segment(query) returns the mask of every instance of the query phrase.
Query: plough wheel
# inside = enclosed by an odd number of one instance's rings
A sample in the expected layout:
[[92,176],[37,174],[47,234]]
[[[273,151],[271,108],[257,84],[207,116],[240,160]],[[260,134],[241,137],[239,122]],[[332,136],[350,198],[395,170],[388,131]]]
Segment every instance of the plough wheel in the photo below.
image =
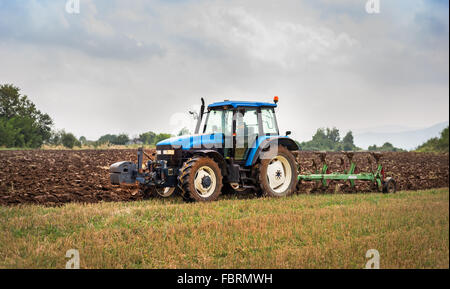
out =
[[155,188],[156,193],[159,197],[164,198],[168,198],[173,195],[173,194],[176,190],[176,188],[174,187],[166,187],[164,188]]
[[198,202],[214,201],[218,199],[222,189],[222,176],[221,171],[217,163],[212,158],[198,156],[190,159],[184,163],[179,176],[179,185],[181,189],[181,193],[185,201],[200,201]]
[[383,182],[383,193],[395,193],[397,189],[395,180],[389,177]]

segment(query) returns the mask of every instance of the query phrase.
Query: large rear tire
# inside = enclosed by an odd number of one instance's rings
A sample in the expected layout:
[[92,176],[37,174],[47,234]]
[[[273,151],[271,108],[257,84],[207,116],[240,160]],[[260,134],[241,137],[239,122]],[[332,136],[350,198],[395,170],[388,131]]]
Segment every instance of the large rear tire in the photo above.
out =
[[179,185],[181,189],[181,193],[185,201],[192,201],[205,202],[217,200],[221,193],[222,187],[222,173],[217,163],[212,158],[197,156],[186,161],[181,169],[179,177]]
[[286,147],[279,145],[274,152],[270,152],[267,154],[273,156],[268,159],[262,159],[257,167],[257,177],[260,187],[262,196],[273,197],[283,197],[291,195],[296,191],[297,180],[298,172],[295,158],[291,152]]

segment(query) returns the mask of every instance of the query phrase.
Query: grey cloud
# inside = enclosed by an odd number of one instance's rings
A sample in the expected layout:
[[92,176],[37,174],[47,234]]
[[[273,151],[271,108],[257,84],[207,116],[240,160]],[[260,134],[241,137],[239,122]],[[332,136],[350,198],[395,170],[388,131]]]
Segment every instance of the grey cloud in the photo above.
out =
[[37,45],[42,47],[49,46],[58,46],[62,49],[73,49],[81,51],[94,57],[102,57],[114,59],[132,59],[156,56],[160,57],[164,55],[165,50],[158,40],[150,38],[140,39],[135,37],[132,32],[124,30],[114,18],[123,14],[117,13],[107,8],[106,2],[102,1],[103,8],[99,9],[95,6],[96,1],[81,0],[82,13],[72,15],[65,12],[64,1],[42,2],[48,5],[39,5],[38,2],[30,2],[24,3],[20,6],[16,4],[14,14],[7,10],[0,11],[0,38],[4,41],[11,41],[18,44],[23,43]]
[[161,1],[95,1],[81,0],[81,15],[67,15],[62,4],[50,1],[32,13],[24,6],[16,4],[14,9],[0,8],[0,81],[17,83],[45,111],[54,116],[57,126],[94,139],[104,133],[126,132],[132,134],[148,130],[173,131],[178,126],[168,123],[172,115],[182,114],[203,96],[210,102],[226,99],[271,100],[274,95],[280,95],[279,120],[283,130],[291,129],[299,140],[306,138],[319,126],[338,126],[345,130],[384,125],[427,126],[448,119],[448,34],[448,17],[432,7],[417,8],[416,1],[382,1],[382,14],[369,16],[364,9],[365,1],[354,0],[288,1],[183,1],[168,3]]

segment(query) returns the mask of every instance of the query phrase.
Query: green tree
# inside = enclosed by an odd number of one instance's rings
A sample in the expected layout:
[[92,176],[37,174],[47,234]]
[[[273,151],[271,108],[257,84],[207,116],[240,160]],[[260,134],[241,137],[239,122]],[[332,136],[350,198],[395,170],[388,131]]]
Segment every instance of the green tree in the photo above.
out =
[[57,131],[52,131],[51,136],[48,142],[49,144],[57,146],[62,144],[61,140],[63,131],[61,130]]
[[156,134],[154,132],[150,131],[149,132],[145,132],[147,133],[140,134],[139,139],[141,142],[148,145],[149,144],[154,144],[155,138],[156,138]]
[[139,135],[139,140],[148,145],[154,145],[160,141],[169,138],[173,136],[171,134],[163,133],[157,134],[151,131]]
[[117,136],[112,134],[108,134],[101,136],[97,141],[97,143],[102,144],[110,143],[113,144],[116,142],[117,142]]
[[128,135],[124,134],[119,134],[121,135],[118,135],[115,141],[114,143],[113,141],[113,144],[120,145],[126,145],[130,140]]
[[368,150],[371,151],[392,152],[398,152],[405,151],[405,150],[398,148],[394,147],[394,145],[389,142],[385,142],[381,147],[376,146],[375,144],[371,146],[368,147]]
[[61,135],[61,142],[63,145],[64,146],[71,149],[75,146],[80,146],[80,143],[76,137],[71,133],[67,133],[63,131]]
[[326,131],[326,135],[327,137],[332,143],[336,143],[340,142],[340,135],[339,130],[335,127],[331,128],[333,129],[327,128]]
[[0,146],[15,147],[39,147],[50,139],[51,135],[51,127],[53,122],[49,115],[43,113],[36,108],[35,104],[30,101],[27,96],[20,94],[20,89],[10,84],[5,84],[0,86],[0,134],[5,137],[0,138]]
[[188,128],[186,127],[183,128],[179,131],[178,136],[189,135],[191,134]]
[[441,132],[441,136],[439,141],[439,145],[438,149],[441,151],[444,151],[448,152],[449,150],[449,127],[447,127]]
[[447,127],[441,132],[440,137],[431,138],[426,142],[418,147],[415,151],[424,152],[449,152],[449,127]]
[[86,145],[88,142],[85,136],[81,136],[79,139],[80,144],[82,145]]
[[341,141],[340,137],[340,133],[337,128],[333,127],[332,129],[328,128],[319,128],[313,136],[311,141],[299,143],[300,150],[317,151],[339,151],[346,150],[344,151],[358,150],[362,150],[355,146],[352,132],[350,130]]
[[342,141],[343,145],[343,150],[346,151],[351,151],[356,149],[356,147],[354,143],[354,138],[352,132],[353,131],[349,131],[344,137]]
[[20,128],[16,128],[14,125],[14,120],[12,119],[0,118],[0,145],[3,146],[10,147],[14,147],[16,144],[16,142],[20,135]]
[[300,146],[301,150],[309,150],[316,151],[320,150],[333,151],[340,150],[341,146],[339,142],[340,139],[339,134],[339,130],[335,128],[331,129],[327,128],[319,128],[313,136],[311,141],[301,143]]
[[158,134],[155,138],[155,139],[154,143],[151,144],[156,144],[161,141],[169,138],[173,136],[170,134],[165,133],[162,133]]
[[124,134],[117,135],[111,134],[108,134],[101,136],[97,141],[96,143],[101,145],[102,144],[107,144],[107,143],[115,145],[126,145],[129,141],[130,139],[128,135]]

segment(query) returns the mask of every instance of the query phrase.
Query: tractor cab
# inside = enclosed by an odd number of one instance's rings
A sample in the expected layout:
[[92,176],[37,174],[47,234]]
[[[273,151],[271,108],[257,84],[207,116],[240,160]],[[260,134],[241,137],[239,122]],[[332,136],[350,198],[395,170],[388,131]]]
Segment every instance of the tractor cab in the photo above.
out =
[[252,148],[255,148],[259,137],[268,136],[278,136],[279,132],[275,115],[275,111],[276,103],[251,102],[235,101],[226,101],[210,104],[204,118],[205,120],[201,130],[202,135],[220,134],[223,139],[222,145],[224,157],[228,159],[232,158],[239,163],[244,163],[248,156]]

